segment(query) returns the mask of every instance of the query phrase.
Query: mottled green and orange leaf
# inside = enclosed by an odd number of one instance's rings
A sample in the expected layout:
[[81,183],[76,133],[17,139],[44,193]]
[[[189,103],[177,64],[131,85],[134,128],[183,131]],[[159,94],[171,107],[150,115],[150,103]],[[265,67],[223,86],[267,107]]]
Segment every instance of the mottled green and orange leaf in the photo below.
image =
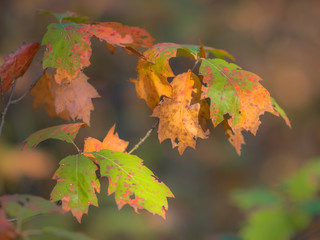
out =
[[203,77],[202,98],[210,98],[210,117],[215,127],[222,122],[227,114],[231,117],[227,120],[233,134],[228,133],[230,140],[236,148],[237,152],[240,153],[240,147],[242,143],[244,143],[241,133],[244,130],[249,131],[255,135],[260,123],[259,117],[265,112],[269,112],[273,114],[277,114],[272,105],[269,92],[260,84],[261,78],[255,74],[243,70],[238,66],[220,59],[203,59],[200,67],[199,72]]
[[[175,77],[171,83],[173,90],[173,94],[171,98],[164,98],[163,102],[154,109],[152,116],[159,118],[159,124],[158,135],[160,142],[168,138],[171,139],[172,145],[174,147],[178,146],[179,153],[182,154],[188,146],[195,148],[197,137],[206,138],[208,133],[203,130],[206,128],[206,124],[203,128],[199,122],[201,106],[199,102],[201,94],[201,84],[199,79],[196,75],[189,71],[189,72],[181,74]],[[205,118],[206,114],[204,110],[202,116]],[[204,120],[201,124],[205,124]],[[202,104],[206,104],[203,101]]]
[[29,43],[31,44],[26,44],[19,47],[17,51],[8,55],[4,57],[4,62],[0,67],[0,93],[2,92],[3,93],[7,91],[12,85],[15,79],[19,77],[23,76],[29,67],[33,59],[33,58],[40,48],[40,44],[38,43]]
[[143,160],[136,156],[119,152],[116,152],[106,149],[99,152],[93,152],[94,157],[100,166],[101,177],[108,177],[109,183],[108,190],[108,194],[115,193],[115,199],[119,209],[120,209],[127,204],[134,208],[137,213],[139,209],[145,209],[154,214],[157,214],[165,218],[166,211],[168,208],[167,198],[174,196],[168,187],[163,182],[159,182],[151,171],[143,165]]
[[96,192],[100,193],[100,184],[95,172],[98,168],[90,159],[83,155],[73,155],[65,158],[60,161],[60,166],[53,176],[53,179],[57,180],[57,183],[51,194],[51,200],[56,201],[62,200],[62,209],[65,211],[71,211],[74,217],[80,222],[83,214],[87,214],[89,206],[90,205],[98,206]]
[[56,139],[68,142],[68,143],[72,143],[76,136],[80,128],[82,128],[86,126],[86,124],[82,123],[73,123],[71,124],[65,124],[47,128],[36,132],[32,134],[26,139],[24,141],[24,148],[28,148],[37,146],[39,143],[45,140],[50,139]]

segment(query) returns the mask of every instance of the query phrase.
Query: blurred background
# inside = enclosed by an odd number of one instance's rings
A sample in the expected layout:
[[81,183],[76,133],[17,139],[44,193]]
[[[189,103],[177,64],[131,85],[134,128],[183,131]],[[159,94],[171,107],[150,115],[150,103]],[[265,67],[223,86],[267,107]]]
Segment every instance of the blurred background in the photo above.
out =
[[[288,128],[283,120],[268,113],[261,117],[261,125],[256,136],[245,133],[245,143],[240,158],[229,143],[221,125],[215,129],[211,126],[209,139],[198,139],[196,150],[188,148],[181,157],[168,140],[159,143],[156,132],[135,152],[158,177],[169,186],[176,198],[170,199],[166,221],[143,210],[138,216],[128,205],[118,212],[113,196],[106,195],[107,184],[105,180],[99,200],[100,208],[90,207],[88,216],[84,216],[80,226],[71,216],[41,216],[31,219],[26,225],[50,223],[83,232],[96,239],[233,239],[242,224],[243,215],[230,201],[230,193],[237,189],[263,186],[274,187],[284,178],[295,172],[309,159],[320,155],[320,66],[320,2],[316,0],[301,1],[297,0],[223,0],[165,0],[159,1],[137,0],[55,0],[0,0],[0,65],[4,56],[14,51],[24,42],[40,42],[48,24],[55,21],[51,16],[38,14],[37,10],[42,9],[58,12],[72,11],[96,21],[112,21],[145,28],[159,42],[172,42],[184,44],[199,44],[228,50],[236,59],[236,64],[263,77],[262,83],[283,108],[291,121],[292,129]],[[143,100],[137,99],[134,84],[127,80],[137,77],[135,69],[137,57],[128,55],[120,48],[112,55],[99,40],[93,40],[91,64],[84,72],[90,77],[89,81],[103,97],[93,100],[95,108],[91,115],[91,126],[81,130],[75,142],[82,147],[84,138],[90,136],[102,140],[114,123],[121,139],[130,141],[129,149],[135,145],[151,127],[156,120],[150,117],[151,113]],[[55,182],[50,179],[61,158],[75,153],[72,146],[61,142],[50,140],[41,144],[28,163],[21,161],[14,149],[30,134],[43,128],[64,123],[62,119],[50,118],[43,109],[33,110],[32,97],[28,96],[21,103],[11,106],[7,115],[0,147],[0,194],[23,193],[34,194],[48,199]],[[28,72],[18,82],[14,97],[20,97],[41,72],[42,49],[37,54]],[[39,166],[44,169],[40,174],[31,170]]]

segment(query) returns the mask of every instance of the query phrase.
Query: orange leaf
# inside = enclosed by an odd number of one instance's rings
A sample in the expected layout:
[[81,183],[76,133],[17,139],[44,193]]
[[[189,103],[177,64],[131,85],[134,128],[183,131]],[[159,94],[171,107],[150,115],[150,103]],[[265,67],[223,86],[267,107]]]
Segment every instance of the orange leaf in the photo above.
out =
[[54,79],[52,74],[46,73],[44,75],[32,90],[31,94],[34,98],[33,106],[36,108],[40,105],[40,106],[44,106],[50,116],[57,116],[61,117],[65,119],[69,119],[71,117],[74,121],[76,118],[81,119],[86,123],[90,125],[90,113],[94,108],[91,98],[95,98],[100,97],[95,88],[87,82],[88,79],[86,75],[81,72],[71,81],[65,81],[58,85]]
[[40,44],[38,43],[29,43],[31,44],[27,44],[20,46],[16,52],[11,54],[7,55],[4,60],[5,60],[4,64],[0,66],[1,85],[0,89],[0,93],[5,92],[12,86],[14,79],[20,77],[26,72],[30,65],[32,61],[34,56],[40,48]]
[[[126,149],[129,143],[130,142],[120,139],[117,133],[115,133],[115,126],[114,124],[112,128],[111,128],[102,142],[94,138],[90,137],[85,140],[84,148],[84,152],[92,152],[96,151],[97,152],[103,149],[108,149],[114,151],[121,152],[125,152]],[[90,154],[83,154],[89,157],[93,156]]]
[[152,116],[160,118],[158,134],[160,142],[168,138],[171,139],[172,145],[173,147],[178,146],[179,153],[182,154],[188,146],[195,148],[197,138],[207,138],[207,133],[203,129],[199,122],[199,117],[201,106],[199,102],[198,102],[201,95],[201,85],[200,81],[196,75],[189,71],[189,72],[181,74],[175,77],[172,82],[173,94],[172,98],[164,98],[163,103],[159,105],[155,108]]

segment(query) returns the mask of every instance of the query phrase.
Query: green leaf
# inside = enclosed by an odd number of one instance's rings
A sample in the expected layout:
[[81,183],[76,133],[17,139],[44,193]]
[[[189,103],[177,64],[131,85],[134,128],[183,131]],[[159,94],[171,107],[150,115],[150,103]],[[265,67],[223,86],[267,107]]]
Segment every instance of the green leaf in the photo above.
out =
[[244,210],[247,210],[256,207],[268,207],[272,205],[281,203],[281,200],[278,195],[266,189],[253,189],[251,190],[242,190],[234,191],[231,196],[233,202],[240,208]]
[[48,26],[48,29],[44,36],[42,40],[42,45],[46,45],[46,51],[44,55],[43,62],[43,67],[46,68],[48,67],[64,69],[72,75],[78,73],[82,69],[90,65],[90,61],[89,60],[92,52],[90,39],[91,35],[87,31],[90,27],[90,25],[84,24],[67,23],[63,24],[57,24],[53,23]]
[[280,115],[285,121],[287,125],[291,128],[291,125],[289,120],[285,112],[284,111],[278,104],[275,100],[275,99],[271,97],[271,102],[273,106],[275,111],[280,114]]
[[[233,56],[226,51],[221,49],[211,48],[213,47],[208,47],[204,46],[204,49],[207,54],[211,53],[212,54],[217,58],[222,59],[228,58],[234,61],[235,59]],[[198,45],[187,45],[183,44],[185,45],[181,45],[182,49],[189,52],[193,55],[196,60],[198,56],[199,58],[200,56],[200,46]]]
[[40,214],[44,214],[57,212],[61,212],[61,208],[56,205],[48,200],[36,196],[19,194],[13,195],[7,195],[1,196],[1,208],[12,218],[19,218],[26,219],[33,216]]
[[64,13],[56,13],[49,11],[41,10],[39,11],[41,14],[50,15],[54,17],[58,20],[59,23],[62,23],[63,20],[71,22],[80,23],[87,23],[88,21],[88,17],[78,16],[76,13],[68,11]]
[[240,236],[245,240],[271,240],[279,240],[290,239],[294,234],[296,232],[307,226],[310,220],[307,215],[296,212],[295,214],[291,214],[284,210],[283,207],[270,209],[269,208],[256,211],[249,216],[248,222],[245,226],[240,232]]
[[60,161],[60,166],[52,178],[57,180],[57,183],[51,194],[51,199],[54,201],[62,200],[62,207],[64,211],[71,211],[78,221],[81,222],[82,215],[87,213],[89,205],[98,206],[98,203],[95,191],[99,193],[100,189],[100,184],[95,172],[97,170],[97,166],[87,157],[83,155],[73,155],[65,158]]
[[109,180],[108,194],[115,193],[115,199],[119,209],[121,209],[126,203],[133,207],[136,212],[140,209],[145,209],[154,214],[157,214],[165,218],[165,214],[168,207],[167,197],[174,197],[174,196],[168,187],[163,183],[158,181],[152,172],[148,168],[143,165],[143,160],[136,156],[119,152],[116,152],[106,149],[99,152],[92,152],[96,162],[100,165],[101,176],[106,176]]
[[48,233],[53,235],[59,237],[59,239],[63,239],[78,240],[93,240],[93,239],[86,236],[82,234],[71,231],[64,229],[54,227],[50,226],[47,226],[40,230],[44,233]]
[[26,139],[24,141],[24,149],[27,148],[34,147],[36,146],[41,142],[48,139],[56,139],[65,141],[69,143],[73,143],[73,141],[75,138],[80,128],[82,128],[86,126],[86,124],[82,123],[74,123],[70,124],[67,124],[55,126],[40,130],[32,134]]

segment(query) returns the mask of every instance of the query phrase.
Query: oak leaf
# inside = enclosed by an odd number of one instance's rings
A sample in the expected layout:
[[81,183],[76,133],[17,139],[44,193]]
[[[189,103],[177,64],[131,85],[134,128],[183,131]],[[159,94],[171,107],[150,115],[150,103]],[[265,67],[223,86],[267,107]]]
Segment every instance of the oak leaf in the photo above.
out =
[[0,93],[2,92],[6,92],[12,85],[15,79],[22,76],[27,70],[29,67],[35,55],[40,48],[40,44],[38,43],[29,43],[31,44],[27,44],[20,46],[16,52],[8,55],[4,57],[4,62],[0,67]]
[[[163,102],[154,109],[152,116],[160,118],[159,123],[158,135],[160,142],[168,138],[172,140],[171,141],[173,148],[177,146],[181,155],[188,146],[195,148],[197,137],[206,138],[208,133],[203,130],[207,127],[202,127],[199,122],[199,117],[201,106],[199,102],[201,94],[201,83],[199,79],[196,75],[189,71],[189,72],[181,74],[175,77],[171,83],[173,90],[172,98],[164,98]],[[205,105],[205,102],[201,103]]]
[[158,182],[151,171],[143,165],[143,161],[139,157],[132,155],[119,152],[116,152],[106,149],[99,152],[91,152],[97,162],[100,166],[101,177],[108,177],[109,183],[108,190],[108,194],[115,193],[115,199],[119,209],[121,209],[124,205],[129,204],[137,213],[139,209],[145,209],[154,214],[157,214],[165,218],[166,211],[168,208],[167,198],[174,196],[168,187],[163,182]]
[[100,192],[100,184],[95,172],[98,168],[90,159],[83,155],[73,155],[65,158],[60,161],[60,166],[53,176],[53,179],[57,180],[57,183],[51,194],[51,200],[55,201],[62,200],[62,208],[65,212],[70,211],[80,223],[82,216],[88,212],[89,205],[99,206],[95,192]]
[[[123,140],[119,138],[118,134],[114,132],[115,130],[115,125],[113,125],[113,126],[109,131],[103,141],[101,142],[95,138],[89,137],[85,140],[84,149],[84,153],[89,152],[97,152],[103,149],[108,149],[114,151],[121,152],[125,152],[126,149],[129,143],[128,141]],[[83,154],[87,156],[89,156],[88,157],[93,155],[91,154]]]

